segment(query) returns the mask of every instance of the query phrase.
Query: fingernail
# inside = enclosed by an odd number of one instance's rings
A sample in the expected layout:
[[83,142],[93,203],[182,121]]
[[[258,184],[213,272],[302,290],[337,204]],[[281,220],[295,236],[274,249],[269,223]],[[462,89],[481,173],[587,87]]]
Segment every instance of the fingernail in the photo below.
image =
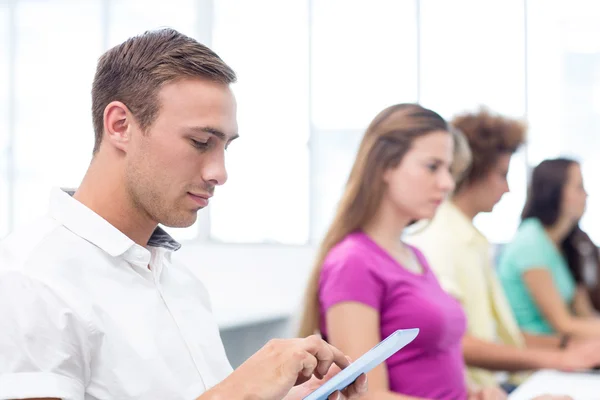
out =
[[337,392],[335,396],[334,400],[341,400],[341,396],[340,392]]

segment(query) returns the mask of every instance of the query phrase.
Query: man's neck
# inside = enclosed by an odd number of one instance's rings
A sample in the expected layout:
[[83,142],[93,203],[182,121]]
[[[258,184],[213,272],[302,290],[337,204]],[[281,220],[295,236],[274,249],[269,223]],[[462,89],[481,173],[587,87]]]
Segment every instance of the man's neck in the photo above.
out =
[[451,198],[452,203],[471,221],[481,212],[475,205],[473,200],[468,191],[464,191],[457,194]]
[[141,246],[145,246],[156,228],[157,224],[150,216],[136,208],[125,188],[124,180],[117,168],[105,168],[106,162],[100,169],[97,160],[93,160],[82,182],[73,197],[103,218],[132,240]]

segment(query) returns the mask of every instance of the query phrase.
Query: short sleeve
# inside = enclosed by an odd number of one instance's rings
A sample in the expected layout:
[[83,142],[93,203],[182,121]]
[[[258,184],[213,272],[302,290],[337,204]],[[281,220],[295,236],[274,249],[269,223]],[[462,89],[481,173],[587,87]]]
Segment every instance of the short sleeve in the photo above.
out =
[[417,248],[423,255],[427,263],[435,275],[443,290],[459,301],[462,301],[464,294],[459,282],[456,261],[457,253],[461,250],[453,247],[449,241],[444,242],[440,240],[429,240],[426,234],[412,236],[407,239],[409,243]]
[[513,262],[516,268],[520,274],[532,269],[549,269],[548,261],[549,262],[547,254],[539,248],[531,247],[529,248],[522,248],[518,255],[514,256]]
[[555,250],[551,248],[544,236],[545,232],[539,232],[536,226],[529,225],[520,235],[518,235],[513,243],[514,247],[511,252],[510,261],[520,275],[527,271],[533,269],[550,269],[550,265],[553,261],[551,257]]
[[343,257],[339,257],[334,260],[330,260],[325,262],[322,269],[319,288],[319,295],[321,304],[323,311],[327,311],[330,307],[342,302],[358,302],[380,311],[385,288],[384,283],[377,273],[376,268],[364,257],[359,254],[348,254]]
[[59,398],[65,400],[83,399],[85,395],[85,384],[89,371],[88,331],[84,325],[54,292],[45,285],[18,272],[0,272],[0,399],[38,398],[43,397]]

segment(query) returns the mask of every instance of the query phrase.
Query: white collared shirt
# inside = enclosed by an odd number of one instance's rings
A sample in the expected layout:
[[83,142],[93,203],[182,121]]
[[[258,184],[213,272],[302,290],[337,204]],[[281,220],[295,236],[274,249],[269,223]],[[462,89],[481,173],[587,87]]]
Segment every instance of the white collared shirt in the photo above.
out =
[[54,397],[66,400],[83,399],[194,399],[232,372],[223,347],[216,321],[212,315],[206,289],[187,269],[171,261],[171,255],[180,245],[158,228],[145,248],[138,245],[98,215],[63,191],[57,189],[52,193],[50,215],[23,229],[14,233],[0,243],[0,399]]

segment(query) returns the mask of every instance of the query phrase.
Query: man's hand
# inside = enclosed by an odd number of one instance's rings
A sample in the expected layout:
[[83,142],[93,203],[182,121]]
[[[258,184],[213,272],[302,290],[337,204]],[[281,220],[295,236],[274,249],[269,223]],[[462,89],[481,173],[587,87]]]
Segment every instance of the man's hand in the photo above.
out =
[[[317,389],[327,381],[341,371],[339,367],[333,365],[326,376],[321,380],[314,377],[303,384],[292,388],[284,400],[300,400],[302,399]],[[332,400],[349,400],[357,398],[367,392],[367,380],[366,375],[363,374],[350,386],[341,392],[337,392],[328,397]]]
[[[222,398],[231,399],[250,398],[260,400],[282,400],[294,386],[304,384],[314,377],[322,379],[330,374],[330,368],[334,365],[342,370],[349,365],[349,361],[340,350],[330,345],[317,336],[312,336],[304,339],[272,340],[244,363],[227,378],[207,392],[207,398]],[[347,389],[349,395],[365,391],[360,383]],[[309,388],[314,383],[308,383]],[[205,400],[203,396],[199,399]]]

